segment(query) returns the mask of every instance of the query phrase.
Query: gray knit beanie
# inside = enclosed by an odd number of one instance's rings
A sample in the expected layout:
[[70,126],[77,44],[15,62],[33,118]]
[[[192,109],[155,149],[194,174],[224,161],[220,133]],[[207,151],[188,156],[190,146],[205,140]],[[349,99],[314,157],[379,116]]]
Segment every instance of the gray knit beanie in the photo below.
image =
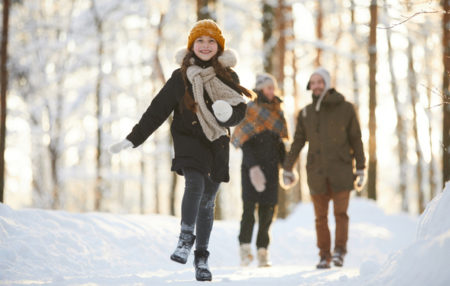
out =
[[279,89],[278,88],[277,82],[275,78],[270,74],[266,73],[261,73],[256,76],[255,89],[259,91],[263,89],[263,88],[271,85],[274,86],[275,90]]
[[[331,78],[329,73],[324,67],[320,67],[316,69],[311,76],[311,77],[316,74],[321,76],[323,78],[325,86],[323,93],[320,95],[315,108],[317,112],[318,111],[320,110],[321,103],[324,97],[327,92],[331,87]],[[310,81],[308,81],[307,88],[307,90],[310,90]]]

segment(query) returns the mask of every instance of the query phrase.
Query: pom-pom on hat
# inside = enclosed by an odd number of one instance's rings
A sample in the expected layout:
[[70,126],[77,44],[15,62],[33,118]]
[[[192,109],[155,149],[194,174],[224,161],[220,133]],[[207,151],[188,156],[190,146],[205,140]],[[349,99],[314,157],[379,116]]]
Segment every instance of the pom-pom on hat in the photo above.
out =
[[225,39],[222,34],[222,32],[217,24],[213,20],[207,19],[205,20],[201,20],[195,23],[191,30],[189,34],[187,48],[189,51],[192,47],[195,40],[199,37],[204,36],[208,36],[216,40],[216,41],[223,51],[225,48]]

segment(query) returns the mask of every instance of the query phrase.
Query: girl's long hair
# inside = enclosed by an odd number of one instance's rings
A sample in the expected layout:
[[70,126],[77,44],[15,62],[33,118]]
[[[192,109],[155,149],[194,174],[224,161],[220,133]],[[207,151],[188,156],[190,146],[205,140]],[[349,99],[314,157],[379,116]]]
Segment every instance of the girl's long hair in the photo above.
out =
[[[219,77],[222,81],[233,89],[240,93],[252,99],[255,94],[244,87],[234,81],[232,77],[232,69],[225,67],[218,61],[218,57],[224,52],[220,47],[217,53],[211,60],[212,66],[214,69],[217,77]],[[195,113],[197,110],[197,104],[194,99],[189,93],[189,81],[187,77],[187,70],[189,66],[194,64],[190,61],[195,55],[193,51],[189,50],[183,59],[181,66],[181,72],[185,87],[185,93],[183,97],[182,104],[184,104],[184,107],[191,111]]]

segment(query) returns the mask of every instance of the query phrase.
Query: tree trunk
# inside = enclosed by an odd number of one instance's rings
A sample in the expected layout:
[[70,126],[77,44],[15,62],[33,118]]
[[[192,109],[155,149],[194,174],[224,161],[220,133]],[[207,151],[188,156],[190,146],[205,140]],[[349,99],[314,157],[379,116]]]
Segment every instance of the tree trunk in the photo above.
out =
[[413,113],[413,131],[414,135],[416,152],[417,160],[416,168],[417,184],[417,198],[419,214],[423,212],[425,205],[424,201],[423,184],[423,174],[422,170],[423,162],[423,158],[422,151],[420,146],[419,139],[417,117],[417,112],[416,107],[418,102],[417,83],[416,74],[414,69],[413,50],[413,44],[411,39],[409,37],[408,42],[407,54],[408,58],[408,83],[410,94]]
[[284,86],[285,74],[284,70],[285,66],[286,46],[286,33],[287,29],[286,23],[287,15],[287,6],[284,0],[278,0],[278,6],[275,12],[275,18],[276,32],[278,40],[275,49],[272,60],[273,68],[272,73],[277,80],[279,89],[283,95],[284,92]]
[[[262,23],[261,23],[263,34],[263,46],[264,60],[263,64],[265,72],[272,74],[277,80],[281,92],[283,95],[285,73],[284,72],[286,45],[286,17],[285,13],[287,10],[284,0],[278,0],[278,4],[274,7],[273,2],[265,0],[262,7],[263,13]],[[277,216],[284,219],[288,214],[288,206],[289,202],[286,191],[279,187],[278,198],[278,211]]]
[[[429,59],[433,57],[432,52],[427,43],[425,36],[424,41],[424,64],[427,86],[427,98],[429,107],[426,108],[426,112],[428,120],[428,129],[430,154],[429,171],[429,183],[430,187],[429,192],[429,200],[431,201],[438,192],[438,185],[435,179],[436,178],[437,170],[436,161],[434,157],[433,148],[433,142],[432,138],[433,134],[432,124],[433,116],[431,109],[432,91],[431,87],[433,86],[432,77],[433,72],[432,71],[431,61]],[[424,29],[431,28],[428,19],[423,27]],[[426,35],[428,30],[425,30],[423,34]]]
[[102,158],[103,154],[102,150],[103,138],[102,127],[103,121],[102,114],[103,106],[101,90],[102,89],[103,75],[102,71],[103,61],[104,48],[103,35],[103,26],[102,19],[99,17],[97,9],[96,9],[94,0],[92,0],[91,4],[91,8],[95,23],[98,40],[97,56],[98,58],[98,68],[97,66],[98,73],[96,85],[95,90],[97,129],[96,154],[96,177],[94,195],[94,211],[100,211],[102,206],[103,196],[103,192],[102,163]]
[[[352,77],[353,96],[354,100],[354,104],[358,107],[357,112],[359,115],[359,105],[360,107],[359,98],[359,81],[357,68],[357,64],[356,60],[354,56],[356,55],[358,48],[358,37],[356,31],[355,9],[355,5],[354,0],[351,0],[351,9],[350,7],[351,15],[351,26],[350,30],[352,35],[353,43],[352,50],[352,54],[353,56],[350,61]],[[360,193],[359,191],[358,194]]]
[[215,10],[216,0],[197,0],[197,18],[198,20],[209,19],[216,21],[216,12]]
[[450,93],[449,89],[450,77],[450,1],[443,0],[442,4],[444,12],[442,21],[443,37],[443,64],[444,68],[443,79],[443,92],[442,90],[443,98],[443,184],[450,180]]
[[[146,169],[145,158],[145,154],[144,150],[141,150],[141,161],[139,165],[140,169],[141,177],[140,181],[139,198],[139,211],[141,214],[145,214],[145,195]],[[123,193],[121,196],[123,200]],[[153,175],[156,176],[156,174]]]
[[[31,139],[31,152],[32,178],[32,201],[31,205],[36,208],[51,208],[52,202],[53,200],[49,191],[52,187],[48,184],[47,175],[46,177],[48,167],[46,164],[46,153],[41,143],[42,138],[41,134],[32,134]],[[30,124],[31,128],[40,128],[40,120],[30,111]]]
[[375,112],[376,108],[376,83],[377,61],[377,46],[376,48],[377,40],[376,36],[377,28],[377,0],[372,0],[370,7],[370,16],[371,14],[370,23],[369,50],[369,126],[369,151],[368,186],[368,197],[371,199],[376,200],[377,196],[376,188],[377,170],[376,141],[376,116]]
[[[47,106],[50,120],[50,129],[51,133],[50,140],[48,147],[50,158],[51,174],[53,187],[52,188],[53,199],[52,204],[52,208],[55,209],[62,207],[61,191],[62,191],[60,172],[61,167],[59,163],[62,156],[63,130],[63,119],[64,97],[64,78],[62,75],[57,82],[56,99],[56,105],[55,110],[53,113],[49,102]],[[64,51],[59,58],[58,63],[59,69],[62,74],[65,70],[65,66],[69,55]],[[70,23],[68,28],[58,28],[56,38],[59,39],[61,33],[70,30]],[[69,16],[71,19],[73,8],[73,2],[72,0]]]
[[[407,186],[407,170],[408,166],[407,157],[407,133],[405,127],[404,115],[403,108],[404,104],[399,102],[399,92],[397,82],[397,78],[394,69],[394,62],[393,64],[394,53],[391,42],[391,36],[392,32],[391,29],[386,29],[386,33],[388,48],[388,55],[389,69],[391,77],[391,89],[394,101],[394,105],[396,110],[397,120],[396,130],[398,141],[397,148],[399,164],[400,168],[399,173],[399,192],[401,197],[402,205],[402,210],[407,212],[409,207],[408,199]],[[387,5],[387,0],[385,0],[384,7],[384,13],[389,20]]]
[[[60,147],[61,142],[62,124],[62,114],[63,104],[62,83],[58,81],[58,86],[56,108],[55,114],[53,120],[50,115],[51,129],[51,139],[49,144],[47,148],[50,156],[50,161],[52,184],[52,209],[57,209],[61,207],[61,184],[59,171],[60,171],[59,161],[61,156]],[[48,110],[48,114],[51,115],[52,113],[50,106],[47,106]]]
[[[350,60],[350,67],[352,75],[352,83],[353,101],[356,108],[356,112],[359,118],[360,99],[360,95],[359,80],[357,68],[358,66],[355,57],[358,51],[359,44],[358,43],[358,36],[356,32],[355,7],[354,0],[351,0],[350,5],[351,5],[350,9],[351,17],[351,26],[350,30],[352,35],[353,43],[351,50],[353,55]],[[356,192],[356,196],[360,197],[363,196],[364,191]]]
[[[153,61],[154,61],[154,68],[156,76],[163,86],[166,82],[166,77],[165,79],[163,68],[159,56],[159,52],[162,40],[163,40],[163,30],[165,15],[163,12],[160,16],[159,23],[157,29],[157,39]],[[161,158],[158,157],[159,153],[157,150],[159,144],[158,135],[156,131],[153,136],[154,143],[155,147],[154,174],[155,210],[155,213],[161,213],[161,209],[159,197],[160,189],[160,183],[158,173],[158,163]],[[173,216],[172,212],[172,208],[175,209],[173,200],[171,199],[176,197],[176,187],[177,175],[174,171],[172,174],[172,185],[170,189],[170,203],[171,213]],[[170,146],[173,146],[173,141],[170,135],[168,139]],[[169,118],[169,122],[171,125],[172,118]],[[171,155],[169,151],[170,159],[171,161]]]
[[[424,199],[423,184],[423,173],[422,169],[423,165],[423,156],[422,151],[420,146],[418,130],[417,105],[419,100],[419,96],[417,90],[417,78],[416,73],[414,69],[413,46],[414,44],[410,35],[413,32],[409,25],[406,26],[409,26],[408,33],[408,45],[407,49],[408,65],[408,85],[412,108],[413,114],[413,132],[415,141],[415,145],[417,160],[416,168],[417,186],[417,196],[418,210],[419,214],[423,212],[425,205]],[[411,13],[411,4],[409,0],[406,3],[408,13]]]
[[[316,6],[317,4],[316,11],[317,15],[316,16],[316,37],[317,41],[321,41],[323,37],[323,28],[322,30],[323,24],[323,5],[322,1],[316,1]],[[317,67],[321,66],[321,62],[322,50],[320,47],[317,47],[317,53],[315,61],[315,66]]]
[[[285,0],[278,0],[278,6],[275,10],[275,17],[276,37],[278,40],[272,55],[272,66],[273,70],[271,72],[277,80],[278,84],[281,94],[284,94],[284,89],[285,71],[284,73],[285,64],[286,46],[287,42],[286,37],[287,25],[286,20],[290,18],[288,14],[288,6]],[[281,218],[286,218],[289,214],[289,208],[291,200],[289,197],[289,193],[285,191],[279,185],[278,190],[278,211],[277,216]]]
[[[299,114],[299,107],[300,95],[298,85],[296,80],[298,72],[297,61],[297,57],[295,47],[293,47],[291,55],[292,57],[292,74],[293,94],[295,107],[294,110],[294,114]],[[300,173],[301,169],[301,160],[300,155],[295,167],[299,175],[299,179],[297,185],[293,187],[294,195],[294,201],[297,203],[303,201],[302,193]],[[289,22],[289,27],[292,31],[292,35],[289,41],[295,42],[294,23],[294,18],[292,17]],[[292,13],[292,4],[288,8],[292,16]]]
[[[337,86],[337,82],[339,73],[339,61],[340,57],[337,52],[333,54],[334,68],[332,79],[332,86],[335,87]],[[338,25],[335,39],[334,43],[334,47],[338,48],[339,47],[339,43],[343,35],[342,20],[341,14],[338,14]],[[341,1],[336,1],[338,5],[341,5]]]
[[264,0],[262,8],[263,12],[262,23],[261,22],[263,34],[263,63],[264,71],[268,73],[273,73],[273,61],[272,61],[275,48],[277,40],[274,36],[275,8],[271,5],[272,1]]
[[1,53],[1,68],[0,66],[1,73],[0,78],[1,76],[0,107],[0,177],[0,202],[4,203],[5,175],[5,161],[4,157],[6,146],[6,114],[7,110],[6,106],[7,102],[6,97],[7,97],[8,75],[7,65],[8,55],[7,49],[8,45],[9,17],[10,1],[8,0],[3,0],[3,21],[2,30]]
[[159,163],[161,159],[160,157],[158,148],[159,144],[159,137],[158,133],[155,132],[153,135],[154,151],[153,173],[154,183],[154,191],[155,207],[154,212],[158,214],[162,213],[161,212],[160,199],[160,183],[158,171],[159,169]]

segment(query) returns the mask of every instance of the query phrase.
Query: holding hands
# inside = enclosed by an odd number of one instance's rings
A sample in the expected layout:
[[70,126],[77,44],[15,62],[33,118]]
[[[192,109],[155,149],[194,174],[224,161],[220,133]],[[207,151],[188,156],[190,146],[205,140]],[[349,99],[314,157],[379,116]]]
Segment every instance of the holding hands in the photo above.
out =
[[281,184],[284,189],[287,189],[291,187],[297,183],[298,179],[298,175],[294,170],[294,172],[283,169],[282,172],[282,184]]

